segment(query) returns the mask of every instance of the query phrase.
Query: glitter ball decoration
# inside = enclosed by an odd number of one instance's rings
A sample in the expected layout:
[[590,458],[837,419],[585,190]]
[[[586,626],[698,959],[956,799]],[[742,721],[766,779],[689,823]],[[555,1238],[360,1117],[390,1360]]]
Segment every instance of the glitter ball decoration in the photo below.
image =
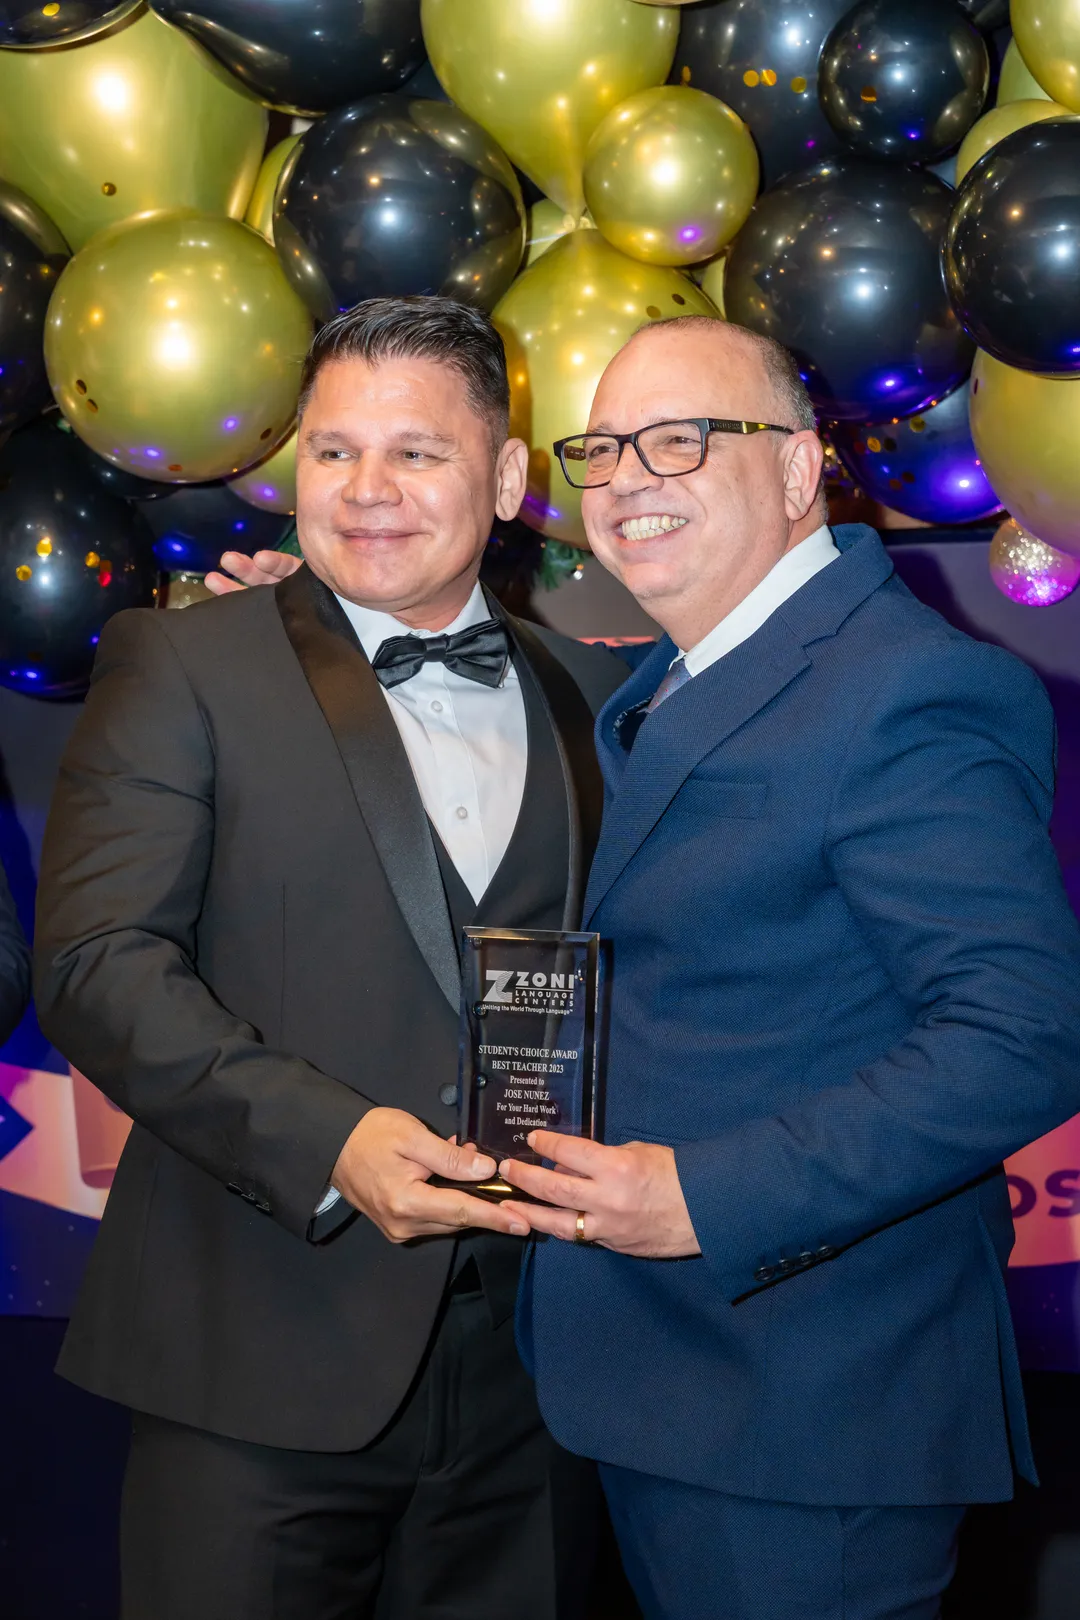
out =
[[1035,607],[1053,605],[1071,594],[1080,582],[1080,558],[1061,552],[1040,540],[1010,518],[999,527],[990,546],[989,559],[991,578],[999,590],[1012,601]]

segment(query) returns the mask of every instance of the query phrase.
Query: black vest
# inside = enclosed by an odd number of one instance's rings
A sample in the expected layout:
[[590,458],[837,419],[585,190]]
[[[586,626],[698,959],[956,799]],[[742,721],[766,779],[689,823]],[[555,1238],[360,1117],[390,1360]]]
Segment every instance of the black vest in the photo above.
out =
[[[514,664],[521,685],[527,721],[528,754],[522,803],[510,843],[479,904],[474,900],[434,827],[432,834],[460,960],[462,927],[473,926],[555,929],[563,928],[569,875],[570,831],[565,787],[558,746],[539,688],[524,658],[515,653]],[[463,1283],[470,1258],[475,1261],[495,1321],[504,1320],[514,1309],[522,1247],[520,1240],[491,1233],[473,1233],[459,1240],[452,1276]],[[575,916],[568,926],[579,926]]]

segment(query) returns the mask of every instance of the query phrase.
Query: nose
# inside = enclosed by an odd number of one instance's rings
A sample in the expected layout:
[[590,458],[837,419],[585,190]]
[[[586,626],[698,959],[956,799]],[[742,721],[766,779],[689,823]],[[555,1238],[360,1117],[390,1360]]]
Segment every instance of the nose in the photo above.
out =
[[369,507],[386,504],[393,505],[399,504],[402,498],[400,489],[394,480],[387,458],[372,451],[367,451],[357,457],[341,490],[341,497],[346,503]]
[[621,447],[618,463],[610,481],[610,487],[615,495],[628,496],[647,489],[656,489],[664,484],[662,477],[650,471],[645,465],[633,444],[627,443]]

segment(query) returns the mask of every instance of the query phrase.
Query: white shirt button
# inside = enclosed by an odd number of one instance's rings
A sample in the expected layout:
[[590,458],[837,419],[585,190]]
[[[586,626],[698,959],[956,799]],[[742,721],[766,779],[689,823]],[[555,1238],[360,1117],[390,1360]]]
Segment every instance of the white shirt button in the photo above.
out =
[[431,707],[432,711],[436,713],[441,713],[443,709],[443,706],[441,702],[437,700],[432,700]]
[[458,806],[455,811],[456,817],[460,820],[464,820],[468,818],[468,809],[464,806]]

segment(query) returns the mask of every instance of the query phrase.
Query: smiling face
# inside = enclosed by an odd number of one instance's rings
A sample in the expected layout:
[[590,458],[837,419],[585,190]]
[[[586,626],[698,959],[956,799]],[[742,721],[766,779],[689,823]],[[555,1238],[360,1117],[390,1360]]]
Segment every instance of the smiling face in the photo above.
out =
[[[627,445],[609,485],[583,491],[582,512],[591,547],[605,567],[623,581],[646,610],[683,649],[691,648],[757,585],[781,557],[826,520],[818,494],[822,454],[816,433],[804,430],[794,434],[710,435],[706,460],[696,472],[666,479],[648,472],[632,448]],[[794,423],[789,408],[779,401],[758,349],[740,330],[717,321],[690,329],[651,327],[623,347],[602,376],[593,404],[588,430],[627,433],[651,423],[698,417]]]
[[506,519],[516,513],[524,491],[528,451],[520,441],[510,440],[494,456],[489,424],[473,407],[460,374],[448,366],[423,358],[391,359],[373,365],[353,358],[330,361],[319,371],[299,425],[297,469],[297,524],[300,547],[312,571],[337,594],[355,603],[393,614],[409,627],[441,630],[460,613],[475,583],[495,512]]

